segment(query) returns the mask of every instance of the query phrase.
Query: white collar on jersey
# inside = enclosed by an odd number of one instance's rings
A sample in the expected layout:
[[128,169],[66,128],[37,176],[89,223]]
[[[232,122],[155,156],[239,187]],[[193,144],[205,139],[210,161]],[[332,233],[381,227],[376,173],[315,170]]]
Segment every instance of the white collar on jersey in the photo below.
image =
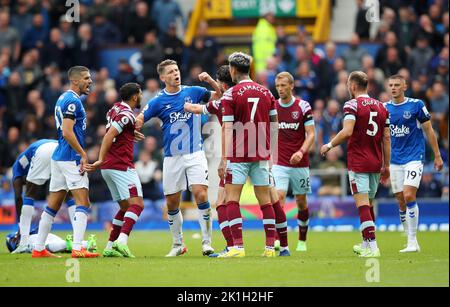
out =
[[242,80],[238,83],[241,84],[239,83],[249,82],[253,82],[253,80],[249,79],[243,79],[245,80]]
[[399,106],[403,105],[407,103],[409,99],[408,97],[405,97],[405,100],[403,102],[397,103],[392,100],[390,101],[393,106]]
[[81,97],[75,92],[73,90],[69,89],[68,91],[72,92],[74,94],[79,98]]
[[293,95],[292,98],[290,102],[286,104],[285,104],[282,102],[281,98],[278,99],[280,106],[287,108],[293,105],[296,99]]
[[367,94],[363,94],[361,95],[360,95],[357,97],[356,98],[362,97],[366,98],[370,98],[371,97]]
[[122,101],[121,102],[120,104],[124,106],[130,110],[131,110],[131,108],[126,102]]
[[176,95],[181,92],[182,88],[182,87],[181,85],[179,90],[180,91],[178,91],[174,93],[170,93],[165,90],[167,89],[163,89],[163,90],[166,95],[171,95],[169,96],[174,95]]

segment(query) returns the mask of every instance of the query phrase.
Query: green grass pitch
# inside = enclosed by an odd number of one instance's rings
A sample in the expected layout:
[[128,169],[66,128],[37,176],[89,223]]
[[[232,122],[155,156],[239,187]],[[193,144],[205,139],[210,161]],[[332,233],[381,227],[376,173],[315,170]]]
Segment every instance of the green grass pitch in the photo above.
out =
[[[137,259],[116,258],[80,259],[80,283],[68,283],[66,279],[68,254],[63,254],[63,259],[32,259],[30,255],[9,255],[3,243],[0,247],[0,286],[189,286],[340,286],[449,286],[449,234],[445,232],[421,232],[419,236],[422,252],[411,254],[399,254],[398,250],[402,248],[406,240],[399,232],[379,232],[377,237],[382,256],[379,260],[379,282],[367,282],[366,276],[373,276],[373,264],[357,257],[352,252],[352,246],[360,241],[360,234],[356,232],[341,233],[313,232],[308,233],[308,252],[304,253],[292,252],[292,257],[261,258],[264,245],[264,231],[243,231],[247,257],[238,259],[211,259],[201,255],[200,239],[193,239],[193,232],[184,232],[188,253],[182,256],[168,259],[163,257],[170,250],[171,238],[169,231],[141,231],[132,233],[129,244]],[[218,250],[223,248],[224,242],[219,231],[214,231],[214,247]],[[101,251],[107,241],[107,233],[97,231],[99,250]],[[291,232],[289,236],[291,250],[295,250],[297,233]],[[6,233],[0,233],[0,238],[4,238]],[[67,233],[56,233],[64,237]]]

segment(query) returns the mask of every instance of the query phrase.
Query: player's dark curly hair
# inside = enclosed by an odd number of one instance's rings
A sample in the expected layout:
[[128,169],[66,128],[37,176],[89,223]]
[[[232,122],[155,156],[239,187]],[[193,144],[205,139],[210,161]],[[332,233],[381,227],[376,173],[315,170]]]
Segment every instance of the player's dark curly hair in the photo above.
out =
[[250,72],[250,68],[252,60],[251,56],[242,52],[235,52],[230,55],[228,59],[229,63],[229,65],[236,68],[239,73],[247,74]]
[[129,101],[134,95],[139,94],[139,93],[141,89],[140,85],[136,83],[126,83],[119,89],[120,99],[121,97],[122,101]]
[[235,85],[235,84],[232,80],[230,72],[229,67],[228,65],[221,65],[217,71],[217,72],[216,76],[218,80],[226,84],[227,84],[228,87],[231,87]]

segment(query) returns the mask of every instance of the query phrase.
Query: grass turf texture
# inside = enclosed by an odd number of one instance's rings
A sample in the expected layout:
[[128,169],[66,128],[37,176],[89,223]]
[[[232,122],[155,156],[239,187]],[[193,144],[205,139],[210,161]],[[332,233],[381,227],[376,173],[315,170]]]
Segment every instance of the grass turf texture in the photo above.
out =
[[[358,258],[352,251],[352,246],[360,241],[360,234],[356,232],[342,233],[310,232],[308,236],[308,252],[304,253],[295,252],[297,233],[291,232],[289,236],[292,257],[262,258],[264,244],[264,231],[243,231],[247,257],[236,259],[211,259],[201,255],[201,240],[192,238],[192,232],[185,232],[185,239],[189,252],[182,256],[168,259],[163,256],[170,250],[171,238],[169,231],[133,232],[129,244],[131,251],[136,255],[137,259],[117,258],[80,259],[80,283],[66,283],[66,273],[69,268],[64,265],[70,254],[63,254],[63,259],[32,259],[30,254],[9,255],[4,244],[5,233],[0,233],[3,242],[0,248],[0,286],[199,286],[372,286],[449,286],[449,234],[441,232],[421,232],[419,236],[422,253],[399,254],[398,250],[402,248],[406,240],[399,232],[390,232],[378,233],[377,237],[382,255],[379,259],[380,267],[380,283],[370,283],[366,282],[366,273],[371,268],[366,266],[366,259]],[[214,235],[214,246],[218,252],[225,245],[218,230]],[[98,232],[98,247],[101,252],[107,240],[106,232]],[[64,238],[67,233],[56,233]]]

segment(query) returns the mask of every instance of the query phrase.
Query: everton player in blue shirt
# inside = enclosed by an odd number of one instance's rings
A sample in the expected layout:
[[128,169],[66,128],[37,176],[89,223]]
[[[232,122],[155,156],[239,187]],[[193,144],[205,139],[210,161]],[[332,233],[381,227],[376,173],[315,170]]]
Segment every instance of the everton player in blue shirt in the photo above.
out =
[[443,161],[439,149],[436,137],[430,121],[431,116],[422,100],[405,97],[404,94],[407,89],[407,84],[405,79],[399,75],[394,75],[389,78],[388,83],[388,89],[392,98],[386,105],[390,115],[391,145],[391,183],[393,192],[399,204],[400,212],[400,218],[408,238],[407,247],[401,250],[400,253],[413,252],[419,252],[420,248],[416,236],[418,227],[419,213],[419,208],[416,199],[416,195],[421,179],[423,171],[423,164],[425,153],[425,144],[424,131],[430,144],[435,156],[434,165],[436,171],[442,170],[443,166]]
[[182,230],[183,219],[179,209],[181,196],[181,192],[187,187],[192,191],[199,210],[199,220],[202,232],[202,255],[208,255],[214,252],[211,246],[212,229],[211,224],[211,210],[207,195],[208,187],[208,169],[207,162],[203,148],[203,143],[201,135],[201,116],[184,111],[184,103],[206,103],[211,99],[218,99],[222,95],[219,86],[206,72],[199,75],[200,81],[206,81],[214,88],[215,92],[210,92],[206,88],[195,86],[182,86],[180,73],[177,63],[172,60],[165,60],[158,65],[157,70],[161,79],[165,84],[165,88],[147,104],[143,111],[137,118],[136,128],[140,129],[144,123],[154,117],[158,117],[162,122],[164,145],[163,180],[163,187],[167,202],[168,212],[168,220],[173,239],[172,250],[165,256],[172,257],[184,254],[187,250],[183,243]]
[[51,175],[48,204],[41,217],[37,242],[31,256],[36,258],[45,257],[57,257],[45,249],[45,242],[53,224],[54,218],[69,190],[70,190],[75,200],[76,206],[75,215],[73,223],[74,232],[73,237],[72,258],[91,258],[98,257],[99,253],[91,253],[82,247],[82,242],[87,225],[88,214],[90,205],[88,190],[89,184],[86,171],[89,171],[87,164],[87,155],[84,149],[84,142],[86,127],[86,114],[80,98],[81,94],[88,94],[92,83],[91,75],[88,68],[81,66],[74,66],[68,70],[68,77],[70,81],[70,89],[61,95],[55,105],[55,118],[58,137],[58,145],[53,154],[51,164]]

